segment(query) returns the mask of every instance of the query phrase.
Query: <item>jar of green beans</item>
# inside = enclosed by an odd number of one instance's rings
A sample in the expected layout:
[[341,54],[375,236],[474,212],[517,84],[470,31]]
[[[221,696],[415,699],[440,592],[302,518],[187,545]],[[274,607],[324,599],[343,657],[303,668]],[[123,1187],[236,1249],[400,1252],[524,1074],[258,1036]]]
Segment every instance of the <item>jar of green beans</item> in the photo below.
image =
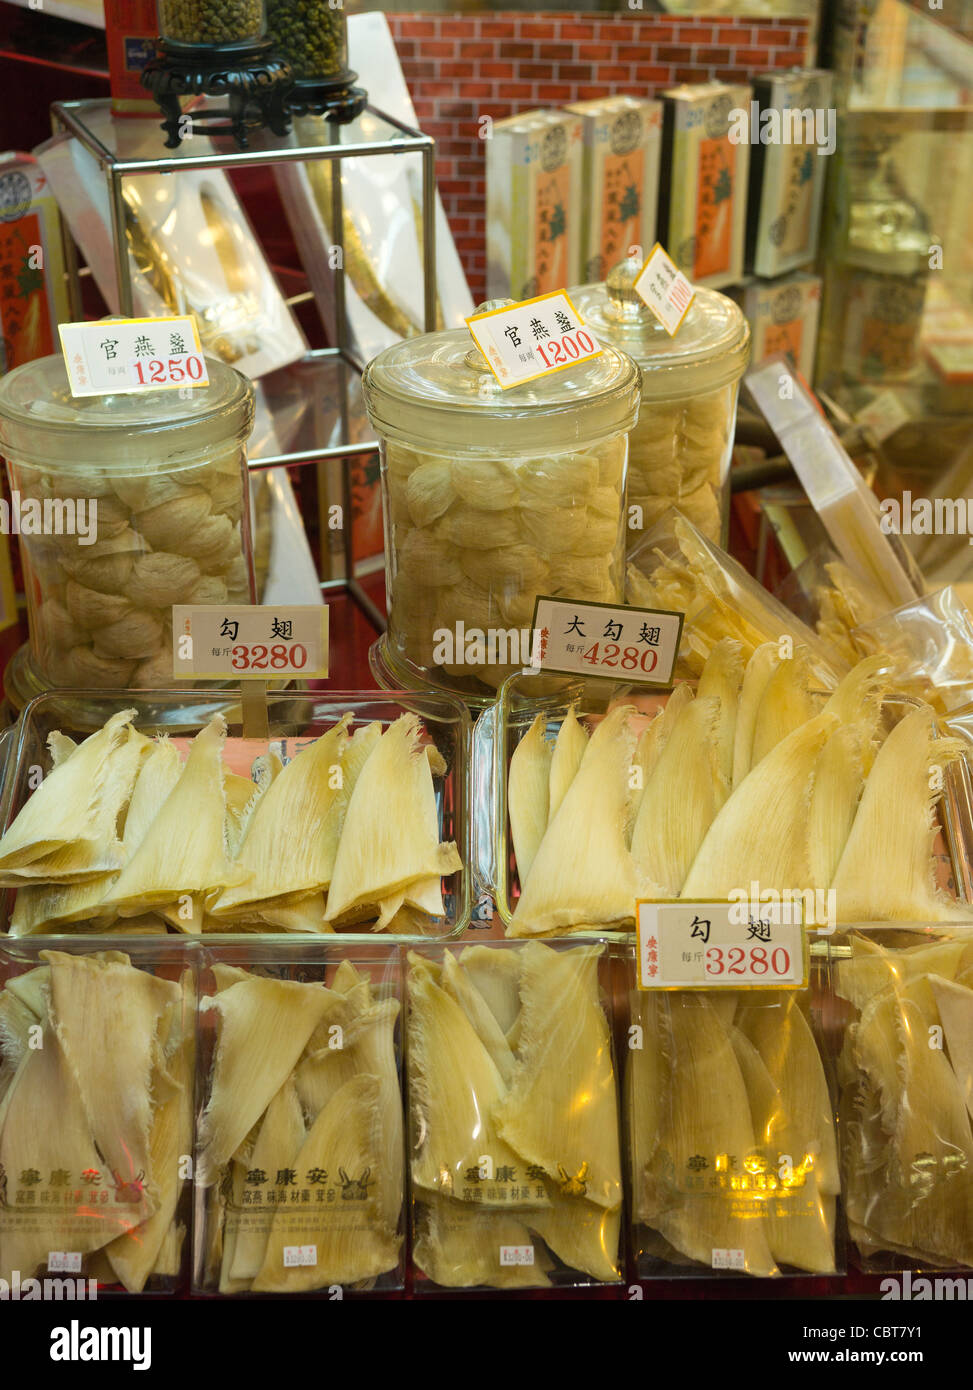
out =
[[348,79],[348,51],[346,18],[340,0],[268,0],[268,21],[270,33],[276,47],[289,62],[296,79],[320,82],[341,81]]
[[265,0],[157,0],[158,17],[161,38],[169,43],[197,46],[223,47],[254,42],[265,36],[267,27]]

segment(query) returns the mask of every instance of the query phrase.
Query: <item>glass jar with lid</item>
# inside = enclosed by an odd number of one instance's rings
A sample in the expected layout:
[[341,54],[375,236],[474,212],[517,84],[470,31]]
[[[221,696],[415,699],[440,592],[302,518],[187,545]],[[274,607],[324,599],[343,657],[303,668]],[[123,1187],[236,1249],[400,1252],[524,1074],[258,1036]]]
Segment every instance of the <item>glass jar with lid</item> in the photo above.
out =
[[253,43],[265,37],[267,29],[266,0],[156,0],[160,37],[170,45],[222,48]]
[[227,365],[208,357],[208,387],[86,397],[72,397],[62,355],[27,363],[0,379],[0,453],[6,462],[11,493],[12,528],[20,531],[30,633],[29,647],[19,652],[4,676],[8,695],[17,706],[46,688],[169,688],[173,687],[171,606],[253,602],[253,584],[245,443],[253,426],[254,390],[249,381]]
[[[750,359],[750,329],[741,309],[717,291],[696,287],[692,305],[672,337],[633,288],[643,264],[633,257],[615,266],[604,283],[585,285],[569,292],[579,313],[598,338],[633,356],[642,371],[641,411],[629,443],[628,505],[641,507],[641,524],[647,531],[669,507],[676,506],[708,537],[718,543],[725,538],[727,484],[735,423],[739,383]],[[630,529],[630,544],[636,545],[644,532]]]
[[600,356],[508,389],[500,386],[465,327],[404,341],[384,350],[367,366],[362,384],[369,417],[380,439],[389,609],[388,631],[373,650],[373,670],[380,683],[393,687],[433,685],[455,690],[474,700],[491,697],[505,677],[528,662],[535,599],[540,594],[609,604],[622,601],[624,581],[625,494],[629,431],[637,418],[640,371],[626,355],[608,344]]

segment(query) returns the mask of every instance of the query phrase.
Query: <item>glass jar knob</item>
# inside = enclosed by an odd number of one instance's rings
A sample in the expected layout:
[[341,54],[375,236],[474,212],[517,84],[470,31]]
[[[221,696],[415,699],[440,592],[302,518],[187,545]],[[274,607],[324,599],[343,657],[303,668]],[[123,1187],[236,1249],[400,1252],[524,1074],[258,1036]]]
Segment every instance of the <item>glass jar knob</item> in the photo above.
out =
[[606,280],[609,302],[606,312],[610,317],[620,322],[639,323],[649,318],[650,311],[635,288],[635,283],[643,269],[643,259],[638,256],[631,256],[618,263],[609,273]]

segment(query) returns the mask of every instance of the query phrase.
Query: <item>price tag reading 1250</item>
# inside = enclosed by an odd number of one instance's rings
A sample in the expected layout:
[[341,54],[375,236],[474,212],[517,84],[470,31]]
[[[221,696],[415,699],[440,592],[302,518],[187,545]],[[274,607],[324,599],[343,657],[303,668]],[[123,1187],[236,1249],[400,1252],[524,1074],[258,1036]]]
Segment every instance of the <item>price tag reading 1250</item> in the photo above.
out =
[[501,386],[506,389],[601,355],[603,349],[590,330],[585,326],[565,291],[560,291],[472,316],[466,320],[471,334]]
[[173,607],[174,675],[178,678],[203,676],[212,679],[322,678],[328,676],[328,609],[321,606],[263,606],[241,607]]
[[739,902],[639,902],[637,908],[640,989],[730,989],[802,987],[808,978],[803,906],[799,896],[777,895],[774,901],[764,900],[772,895],[762,893],[752,900],[742,893]]
[[209,384],[208,372],[195,321],[190,316],[135,319],[115,319],[59,325],[59,333],[71,392],[75,397],[204,387]]

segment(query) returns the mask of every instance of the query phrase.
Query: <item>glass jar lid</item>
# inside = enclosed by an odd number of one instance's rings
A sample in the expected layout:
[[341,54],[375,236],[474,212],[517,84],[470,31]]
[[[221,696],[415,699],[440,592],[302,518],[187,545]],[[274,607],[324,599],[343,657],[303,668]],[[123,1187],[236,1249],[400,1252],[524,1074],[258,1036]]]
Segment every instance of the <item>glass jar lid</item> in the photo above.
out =
[[720,387],[738,379],[749,363],[750,329],[743,312],[731,299],[713,290],[696,286],[694,299],[676,333],[671,337],[634,288],[643,261],[631,257],[615,267],[604,282],[580,286],[568,292],[579,313],[601,342],[608,342],[632,356],[643,370],[642,398],[656,400],[697,395]]
[[206,355],[209,385],[181,392],[175,389],[81,397],[71,395],[63,355],[56,354],[21,365],[0,379],[0,454],[30,465],[80,473],[95,467],[103,472],[126,473],[177,469],[198,462],[200,453],[234,440],[242,444],[253,428],[254,388],[248,379],[218,359]]
[[588,446],[632,428],[638,415],[641,374],[628,355],[607,343],[599,357],[510,388],[501,388],[466,327],[405,340],[384,350],[367,365],[363,379],[363,394],[370,421],[381,435],[412,446],[526,456]]

